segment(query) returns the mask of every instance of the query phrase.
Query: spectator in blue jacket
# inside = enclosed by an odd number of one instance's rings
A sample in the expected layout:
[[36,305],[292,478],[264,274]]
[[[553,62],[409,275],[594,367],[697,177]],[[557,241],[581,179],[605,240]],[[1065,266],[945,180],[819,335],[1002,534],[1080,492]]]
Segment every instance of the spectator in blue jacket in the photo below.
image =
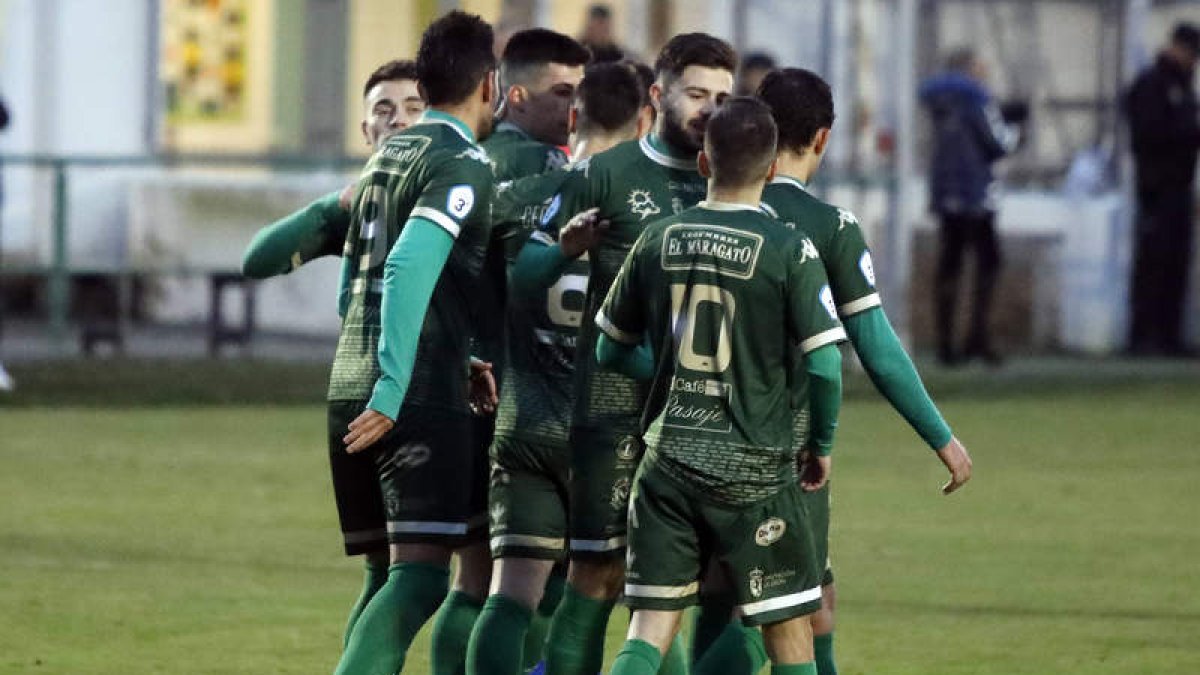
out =
[[[970,47],[953,50],[946,58],[944,71],[928,79],[921,85],[920,98],[932,117],[933,137],[929,182],[932,210],[939,219],[940,250],[935,283],[935,310],[939,360],[952,366],[966,358],[979,357],[992,364],[999,364],[1000,358],[990,340],[989,317],[993,292],[1002,260],[995,231],[994,163],[1014,149],[1017,141],[1017,130],[1005,123],[999,107],[985,86],[987,69]],[[976,273],[969,333],[963,351],[957,351],[953,337],[953,320],[958,293],[963,254],[968,247],[975,249]]]

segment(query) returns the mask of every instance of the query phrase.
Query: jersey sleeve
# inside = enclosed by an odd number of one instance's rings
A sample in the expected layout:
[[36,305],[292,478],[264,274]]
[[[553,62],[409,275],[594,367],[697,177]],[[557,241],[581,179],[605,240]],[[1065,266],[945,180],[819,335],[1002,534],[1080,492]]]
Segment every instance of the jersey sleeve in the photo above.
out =
[[788,249],[786,294],[789,328],[802,353],[807,354],[822,346],[846,340],[846,334],[839,320],[833,294],[818,252],[814,244],[807,236],[796,235]]
[[864,237],[857,217],[847,209],[836,208],[838,225],[827,255],[823,261],[839,316],[844,319],[881,304],[881,299],[877,289],[872,257]]
[[[432,173],[409,215],[410,218],[423,218],[436,224],[456,240],[463,228],[469,225],[490,227],[493,178],[490,166],[480,159],[468,156],[438,158],[431,162]],[[462,155],[470,155],[469,150]]]
[[597,327],[612,340],[627,345],[637,345],[641,343],[645,329],[646,315],[644,304],[645,290],[638,281],[638,269],[642,240],[639,240],[622,265],[595,319]]
[[556,239],[558,231],[576,214],[598,205],[600,201],[600,180],[598,174],[599,169],[591,161],[586,161],[573,167],[563,181],[560,188],[553,196],[541,218],[537,229]]

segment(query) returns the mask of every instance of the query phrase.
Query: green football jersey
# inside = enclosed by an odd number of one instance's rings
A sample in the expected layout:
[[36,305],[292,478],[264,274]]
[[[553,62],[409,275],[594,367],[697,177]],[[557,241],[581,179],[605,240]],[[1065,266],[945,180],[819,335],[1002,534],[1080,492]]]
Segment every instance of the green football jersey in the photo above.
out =
[[[599,207],[599,217],[611,221],[601,240],[591,253],[589,283],[585,301],[584,317],[594,317],[617,272],[636,239],[648,224],[693,206],[704,197],[707,182],[697,171],[695,158],[684,159],[672,156],[663,151],[659,140],[649,136],[633,141],[628,141],[575,166],[563,188],[556,218],[565,219],[593,207]],[[647,391],[646,386],[618,373],[598,369],[594,355],[596,328],[590,319],[582,322],[577,343],[575,410],[572,425],[582,429],[603,430],[618,435],[636,434]]]
[[[569,263],[563,273],[551,287],[523,297],[510,287],[505,325],[508,357],[505,364],[496,427],[496,434],[544,444],[561,445],[566,442],[574,397],[573,386],[576,340],[581,322],[589,269],[586,254]],[[553,245],[557,239],[559,222],[555,217],[561,203],[559,192],[569,172],[561,169],[513,181],[499,192],[493,207],[493,218],[497,225],[526,236],[523,241],[513,243],[540,246]],[[509,259],[513,260],[519,252],[519,244],[509,247]]]
[[535,140],[514,124],[507,122],[500,122],[493,133],[482,144],[493,163],[493,171],[497,182],[513,180],[562,168],[567,164],[567,156],[561,148]]
[[845,339],[818,252],[808,236],[786,228],[755,206],[702,201],[698,206],[649,226],[631,252],[595,321],[611,339],[635,346],[648,337],[655,346],[667,394],[645,436],[647,460],[714,501],[740,505],[763,499],[796,479],[789,366],[794,345],[804,354]]
[[369,161],[361,175],[346,242],[346,277],[349,281],[350,294],[335,355],[328,396],[329,400],[368,400],[380,374],[379,359],[385,262],[409,217],[425,218],[444,229],[456,240],[435,287],[422,326],[414,368],[404,404],[465,410],[468,341],[476,327],[476,299],[480,296],[481,270],[490,235],[490,205],[494,181],[486,153],[474,143],[469,132],[451,117],[430,112],[418,124],[392,137]]
[[[857,218],[851,211],[825,203],[810,193],[799,180],[785,176],[777,176],[763,191],[762,207],[790,228],[798,229],[810,237],[820,254],[839,315],[843,319],[882,304],[877,288],[872,258]],[[796,407],[795,428],[798,443],[802,443],[807,435],[808,418],[807,403],[807,378],[797,358],[793,401]]]

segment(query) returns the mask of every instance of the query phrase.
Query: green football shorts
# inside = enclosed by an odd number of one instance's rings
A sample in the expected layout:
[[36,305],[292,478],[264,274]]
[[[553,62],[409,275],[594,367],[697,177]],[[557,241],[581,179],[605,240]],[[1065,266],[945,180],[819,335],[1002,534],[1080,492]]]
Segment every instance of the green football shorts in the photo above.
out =
[[622,555],[626,545],[626,526],[630,486],[642,454],[642,443],[635,437],[603,430],[572,428],[570,444],[570,499],[569,503],[570,535],[569,549],[571,557],[612,557]]
[[821,570],[798,483],[758,502],[740,507],[717,505],[698,492],[684,487],[652,464],[642,466],[635,480],[630,503],[625,602],[633,609],[679,611],[696,603],[700,577],[710,559],[715,557],[729,575],[745,625],[759,625],[775,623],[818,611],[821,603]]
[[431,407],[404,406],[392,430],[369,449],[374,458],[387,519],[387,534],[389,543],[436,543],[457,547],[486,537],[487,457],[472,440],[473,426],[469,413]]
[[500,434],[494,439],[491,450],[491,471],[489,487],[489,513],[490,547],[494,558],[514,557],[556,560],[565,558],[567,522],[568,483],[567,449],[564,444],[535,442]]

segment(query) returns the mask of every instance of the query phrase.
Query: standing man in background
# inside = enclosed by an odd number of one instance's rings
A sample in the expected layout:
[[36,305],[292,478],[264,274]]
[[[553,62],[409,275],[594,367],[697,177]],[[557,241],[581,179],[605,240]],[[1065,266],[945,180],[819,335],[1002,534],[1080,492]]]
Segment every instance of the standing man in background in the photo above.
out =
[[[15,387],[15,382],[4,367],[2,362],[0,362],[0,392],[12,391]],[[9,117],[8,111],[2,100],[0,100],[0,132],[8,127]],[[3,297],[0,295],[0,324],[3,320]],[[0,236],[0,255],[2,255],[2,236]],[[0,204],[2,204],[2,187],[0,187]]]
[[[931,157],[929,184],[931,208],[939,219],[940,249],[935,284],[935,313],[939,360],[946,365],[955,365],[963,358],[979,357],[994,365],[1001,360],[990,341],[989,320],[991,304],[1001,262],[999,244],[995,231],[996,206],[993,164],[1016,147],[1018,131],[1005,125],[998,106],[986,88],[987,70],[972,48],[964,47],[951,52],[945,61],[945,71],[927,80],[921,87],[920,98],[932,116],[934,145]],[[960,354],[953,340],[954,315],[959,293],[959,281],[964,250],[968,247],[974,248],[976,255],[976,276],[971,306],[972,314],[965,349]]]
[[1138,211],[1135,234],[1135,255],[1131,291],[1130,353],[1141,355],[1191,356],[1192,352],[1183,339],[1183,316],[1193,242],[1194,185],[1200,138],[1200,123],[1193,77],[1200,54],[1200,27],[1183,22],[1175,27],[1169,44],[1159,54],[1154,64],[1140,74],[1125,96],[1125,110],[1128,116],[1135,164]]

